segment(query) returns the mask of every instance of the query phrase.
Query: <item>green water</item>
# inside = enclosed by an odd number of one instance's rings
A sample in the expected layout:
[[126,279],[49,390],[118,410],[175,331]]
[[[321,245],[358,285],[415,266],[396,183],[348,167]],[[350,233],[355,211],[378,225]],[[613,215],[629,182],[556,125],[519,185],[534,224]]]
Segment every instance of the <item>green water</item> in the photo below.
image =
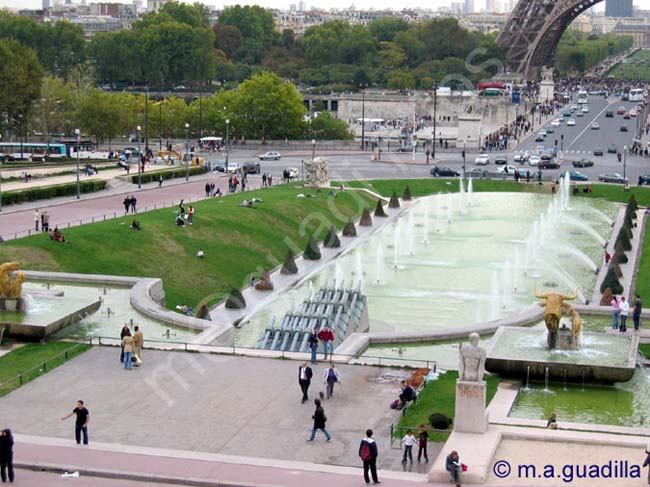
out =
[[[103,300],[102,305],[98,311],[75,324],[67,327],[53,336],[60,338],[71,338],[86,339],[92,337],[102,337],[119,338],[122,325],[133,320],[134,325],[139,325],[144,334],[146,339],[168,341],[187,341],[193,339],[196,335],[195,331],[175,327],[150,319],[133,308],[130,302],[130,289],[122,287],[102,287],[95,285],[74,285],[65,283],[49,283],[49,292],[63,291],[63,298],[49,298],[35,297],[31,303],[32,310],[31,314],[49,313],[48,306],[52,301],[68,309],[73,304],[76,309],[79,303],[94,302],[98,297]],[[43,292],[47,290],[47,284],[28,282],[23,286],[24,294],[29,295],[30,290]],[[110,307],[111,313],[107,313]]]
[[639,427],[650,427],[650,371],[637,368],[634,377],[626,383],[618,383],[612,386],[596,386],[576,384],[564,384],[551,383],[546,391],[543,383],[531,383],[529,390],[522,387],[509,417],[533,419],[548,419],[552,411],[556,411],[561,428],[563,421],[569,422]]

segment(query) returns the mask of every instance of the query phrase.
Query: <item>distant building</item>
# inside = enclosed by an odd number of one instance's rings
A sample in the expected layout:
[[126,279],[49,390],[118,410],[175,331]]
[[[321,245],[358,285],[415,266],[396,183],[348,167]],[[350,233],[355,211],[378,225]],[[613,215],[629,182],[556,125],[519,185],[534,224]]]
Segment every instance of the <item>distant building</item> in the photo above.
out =
[[291,12],[293,12],[297,11],[297,7],[295,3],[291,4],[290,5],[289,11]]
[[53,5],[52,0],[42,0],[42,9],[44,10],[52,7]]
[[474,0],[464,0],[463,13],[467,14],[476,12],[475,11],[474,2]]
[[94,16],[109,16],[116,19],[120,19],[125,25],[129,25],[137,19],[137,8],[134,4],[112,3],[94,3],[90,5],[90,14]]
[[109,16],[91,15],[83,15],[85,16],[72,17],[68,19],[71,23],[81,26],[84,32],[84,36],[87,38],[92,38],[96,33],[111,32],[120,30],[125,27],[119,19]]
[[497,12],[496,5],[496,0],[486,0],[486,13],[493,13]]
[[165,3],[169,3],[167,2],[171,0],[147,0],[147,11],[152,12],[154,12],[160,10]]
[[306,6],[305,2],[301,0],[298,4],[298,11],[303,12],[306,10]]
[[606,0],[605,11],[605,17],[633,17],[633,0]]

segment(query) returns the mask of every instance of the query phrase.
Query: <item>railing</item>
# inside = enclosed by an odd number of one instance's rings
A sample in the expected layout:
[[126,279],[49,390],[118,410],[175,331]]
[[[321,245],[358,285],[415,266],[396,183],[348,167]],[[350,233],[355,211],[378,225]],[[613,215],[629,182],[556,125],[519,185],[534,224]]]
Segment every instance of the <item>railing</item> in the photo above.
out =
[[[74,346],[25,371],[21,372],[16,376],[0,384],[0,397],[30,381],[46,373],[50,370],[64,363],[73,357],[77,356],[81,351],[86,342],[82,342]],[[90,340],[87,344],[91,345]]]
[[[248,347],[206,345],[187,342],[145,339],[145,346],[152,349],[173,351],[200,352],[216,354],[251,356],[288,359],[309,357],[310,352],[293,352],[277,350],[271,350]],[[387,357],[345,354],[334,353],[334,358],[343,358],[356,359],[358,364],[391,367],[408,367],[419,366],[431,369],[435,372],[437,368],[437,362],[432,360]],[[89,345],[110,346],[117,346],[121,345],[121,338],[100,336],[88,338]],[[332,363],[332,353],[329,360]],[[318,353],[323,353],[319,348]]]

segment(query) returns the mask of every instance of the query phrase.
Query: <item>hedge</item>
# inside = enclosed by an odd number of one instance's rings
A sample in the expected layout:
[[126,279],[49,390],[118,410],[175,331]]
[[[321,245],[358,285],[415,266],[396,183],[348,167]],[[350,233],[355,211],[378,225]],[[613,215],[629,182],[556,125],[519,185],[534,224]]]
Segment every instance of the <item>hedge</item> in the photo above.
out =
[[[25,190],[2,192],[2,204],[7,206],[9,205],[54,198],[65,196],[71,196],[76,194],[76,182],[64,184],[40,187]],[[107,182],[103,180],[94,180],[92,181],[84,181],[80,183],[80,193],[92,193],[106,189]]]
[[[141,183],[148,183],[154,180],[158,180],[159,176],[163,176],[163,180],[185,177],[186,173],[186,168],[182,166],[176,169],[170,170],[164,170],[141,173]],[[192,176],[206,173],[208,170],[207,166],[189,166],[189,175]],[[138,175],[137,172],[135,174],[131,173],[131,181],[134,185],[138,183]]]

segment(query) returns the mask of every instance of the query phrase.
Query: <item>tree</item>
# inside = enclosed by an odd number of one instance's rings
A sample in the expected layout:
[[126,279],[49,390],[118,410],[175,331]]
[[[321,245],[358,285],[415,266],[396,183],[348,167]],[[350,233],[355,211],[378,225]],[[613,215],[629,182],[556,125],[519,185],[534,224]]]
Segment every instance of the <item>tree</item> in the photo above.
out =
[[268,139],[298,138],[303,132],[303,117],[306,111],[301,96],[293,85],[284,81],[276,74],[265,72],[254,76],[240,85],[236,91],[232,101],[232,127],[240,134],[249,138]]
[[379,42],[379,56],[382,67],[389,70],[398,68],[403,65],[407,57],[403,49],[393,42]]
[[115,97],[110,94],[98,89],[93,89],[88,96],[81,100],[77,108],[75,116],[78,125],[84,132],[96,137],[99,140],[111,140],[122,133],[124,127],[123,120],[124,112],[115,106]]
[[209,28],[211,24],[210,19],[210,10],[206,5],[199,3],[195,3],[191,5],[175,1],[171,1],[163,4],[159,10],[146,14],[143,18],[137,25],[138,28],[147,27],[155,27],[155,25],[172,21],[188,25],[188,26],[202,28]]
[[321,258],[321,254],[318,242],[313,235],[310,237],[302,257],[307,260],[318,260]]
[[234,26],[225,24],[216,24],[212,27],[215,37],[215,42],[214,47],[221,50],[231,59],[235,52],[239,50],[244,43],[244,38],[238,28]]
[[610,266],[600,288],[601,293],[604,293],[607,288],[610,288],[614,294],[621,294],[624,290],[617,276],[616,271],[613,266]]
[[316,66],[338,63],[360,65],[369,64],[374,58],[376,47],[375,41],[366,27],[361,25],[353,26],[343,21],[333,21],[311,27],[307,29],[302,39],[302,45],[307,62],[311,65]]
[[280,36],[275,30],[275,25],[272,13],[268,10],[258,6],[244,6],[237,5],[230,7],[226,7],[219,16],[218,20],[218,24],[227,25],[235,27],[240,31],[244,39],[244,43],[237,52],[235,58],[239,61],[250,57],[254,62],[259,63],[263,57],[265,48],[270,46],[279,44]]
[[409,24],[405,20],[393,17],[384,17],[372,21],[367,25],[370,32],[379,42],[386,41],[392,41],[398,32],[406,31],[409,27]]
[[305,124],[306,131],[303,137],[307,139],[328,140],[352,140],[353,136],[347,124],[343,121],[332,117],[329,111],[323,111],[311,119],[311,123]]
[[388,74],[388,78],[387,85],[389,88],[401,90],[413,89],[417,85],[412,75],[409,71],[405,70],[393,70]]
[[39,98],[42,84],[43,72],[34,51],[21,45],[18,41],[10,39],[0,39],[0,66],[4,66],[0,73],[0,116],[0,121],[6,118],[11,125],[24,128],[28,114],[34,104]]

